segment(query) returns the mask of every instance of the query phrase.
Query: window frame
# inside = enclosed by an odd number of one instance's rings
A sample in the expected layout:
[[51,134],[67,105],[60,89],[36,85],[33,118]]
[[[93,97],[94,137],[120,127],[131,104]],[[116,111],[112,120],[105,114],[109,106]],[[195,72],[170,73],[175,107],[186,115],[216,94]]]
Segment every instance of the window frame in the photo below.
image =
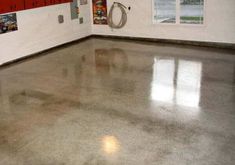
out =
[[203,23],[201,24],[192,24],[180,23],[180,0],[175,0],[176,2],[176,22],[174,23],[160,23],[156,21],[158,20],[155,20],[155,6],[154,1],[156,0],[152,0],[152,22],[154,25],[173,26],[179,25],[182,26],[189,26],[204,27],[206,26],[206,12],[207,0],[204,0],[203,13]]

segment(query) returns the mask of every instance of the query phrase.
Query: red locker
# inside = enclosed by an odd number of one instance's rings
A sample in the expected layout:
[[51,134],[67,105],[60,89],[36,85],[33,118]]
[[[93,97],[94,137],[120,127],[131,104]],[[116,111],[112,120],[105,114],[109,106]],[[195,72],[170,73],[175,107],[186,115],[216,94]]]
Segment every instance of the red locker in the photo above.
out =
[[41,7],[45,6],[45,0],[35,0],[35,3],[36,7]]
[[11,12],[17,11],[24,10],[24,0],[10,0],[10,6]]
[[69,3],[73,1],[74,0],[61,0],[61,3]]
[[63,0],[55,0],[55,4],[61,4],[61,1]]
[[1,15],[4,11],[3,3],[4,2],[0,1],[0,13]]
[[51,5],[64,3],[68,3],[74,1],[72,0],[0,0],[0,14],[12,12],[18,11],[26,9],[29,9],[41,7]]
[[24,0],[1,0],[0,3],[0,12],[1,14],[6,13],[13,12],[21,10],[24,10]]
[[6,13],[10,11],[7,11],[9,5],[9,1],[0,0],[0,14]]
[[25,9],[29,9],[41,7],[45,6],[45,0],[25,0]]
[[35,7],[35,0],[25,0],[25,9],[31,9]]
[[54,5],[55,4],[55,0],[45,0],[45,6]]

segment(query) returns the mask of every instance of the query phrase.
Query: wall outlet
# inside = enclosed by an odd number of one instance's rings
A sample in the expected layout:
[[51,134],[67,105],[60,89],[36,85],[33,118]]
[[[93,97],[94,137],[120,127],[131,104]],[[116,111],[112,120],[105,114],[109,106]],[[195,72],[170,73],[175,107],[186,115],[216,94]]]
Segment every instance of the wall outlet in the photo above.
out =
[[64,22],[64,16],[63,15],[59,15],[58,18],[58,20],[59,24],[65,23]]
[[79,23],[82,24],[84,23],[84,20],[82,16],[80,19],[79,17]]

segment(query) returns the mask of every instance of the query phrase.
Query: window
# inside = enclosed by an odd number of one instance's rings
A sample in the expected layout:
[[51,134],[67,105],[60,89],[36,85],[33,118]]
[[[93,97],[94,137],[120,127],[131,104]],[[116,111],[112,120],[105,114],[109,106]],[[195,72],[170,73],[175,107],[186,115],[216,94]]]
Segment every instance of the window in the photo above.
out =
[[155,1],[154,3],[156,14],[155,13],[155,18],[158,24],[159,23],[176,23],[176,0],[153,0]]
[[153,0],[154,2],[154,22],[159,23],[188,24],[203,24],[204,20],[204,0]]
[[204,7],[204,0],[180,0],[180,23],[187,24],[203,24],[203,19],[204,19],[203,15]]

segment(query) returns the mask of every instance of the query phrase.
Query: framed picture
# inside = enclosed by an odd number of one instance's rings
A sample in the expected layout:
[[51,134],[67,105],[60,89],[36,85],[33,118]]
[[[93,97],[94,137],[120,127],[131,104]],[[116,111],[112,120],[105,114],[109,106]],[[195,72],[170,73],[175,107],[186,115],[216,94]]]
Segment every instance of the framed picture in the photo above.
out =
[[93,12],[93,23],[96,24],[107,25],[107,4],[106,0],[92,0]]
[[0,34],[11,32],[18,30],[17,19],[16,13],[14,13],[12,14],[0,15]]

